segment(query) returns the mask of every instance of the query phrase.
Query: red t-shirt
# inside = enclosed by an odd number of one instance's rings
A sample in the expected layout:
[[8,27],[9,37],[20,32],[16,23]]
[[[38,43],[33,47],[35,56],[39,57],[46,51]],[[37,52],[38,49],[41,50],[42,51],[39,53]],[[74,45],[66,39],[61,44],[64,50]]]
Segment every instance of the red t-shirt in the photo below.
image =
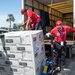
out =
[[61,26],[57,26],[53,29],[52,29],[50,33],[53,34],[57,35],[54,37],[54,41],[58,42],[59,43],[63,41],[64,43],[66,40],[66,36],[67,32],[75,32],[75,29],[71,28],[73,27],[67,26],[62,26],[62,32],[62,36],[61,34],[58,30],[59,27],[60,29]]
[[27,17],[30,17],[31,19],[31,21],[32,23],[41,22],[41,19],[39,15],[38,15],[34,12],[30,10],[27,10]]
[[32,22],[31,21],[30,26],[33,30],[35,28],[35,24],[37,24]]

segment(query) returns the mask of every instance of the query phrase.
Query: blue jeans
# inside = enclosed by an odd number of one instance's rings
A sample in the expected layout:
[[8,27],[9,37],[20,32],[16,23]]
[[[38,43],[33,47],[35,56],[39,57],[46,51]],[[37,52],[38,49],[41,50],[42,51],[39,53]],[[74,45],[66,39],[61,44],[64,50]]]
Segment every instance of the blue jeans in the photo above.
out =
[[37,22],[35,26],[35,30],[38,30],[40,25],[41,25],[41,22]]
[[36,22],[35,27],[35,28],[31,30],[38,30],[40,25],[41,25],[41,22]]

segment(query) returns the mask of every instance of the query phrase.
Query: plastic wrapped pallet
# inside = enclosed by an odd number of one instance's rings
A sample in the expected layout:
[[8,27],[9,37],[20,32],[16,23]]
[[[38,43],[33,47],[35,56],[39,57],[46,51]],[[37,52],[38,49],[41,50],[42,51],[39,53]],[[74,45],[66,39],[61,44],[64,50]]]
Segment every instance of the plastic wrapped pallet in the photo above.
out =
[[46,58],[45,60],[45,56],[44,41],[43,34],[42,30],[37,30],[33,31],[20,31],[5,33],[4,36],[4,43],[3,45],[1,40],[0,43],[1,41],[0,46],[1,47],[0,50],[1,57],[0,58],[2,61],[1,60],[0,65],[4,67],[7,73],[7,74],[14,75],[40,75],[42,71],[43,67],[45,64]]

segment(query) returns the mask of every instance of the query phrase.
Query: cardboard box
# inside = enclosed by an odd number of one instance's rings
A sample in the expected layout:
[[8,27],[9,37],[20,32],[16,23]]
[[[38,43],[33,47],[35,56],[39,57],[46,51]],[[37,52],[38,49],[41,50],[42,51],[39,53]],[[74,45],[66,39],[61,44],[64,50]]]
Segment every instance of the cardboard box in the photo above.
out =
[[27,51],[32,52],[33,47],[29,44],[18,44],[16,45],[17,47],[17,51],[24,51],[22,52]]
[[[8,44],[28,44],[37,43],[37,42],[39,38],[39,41],[44,40],[42,39],[43,37],[43,33],[41,38],[38,34],[42,35],[39,33],[42,33],[42,30],[37,30],[35,31],[22,31],[14,32],[10,32],[5,34],[5,43]],[[42,40],[40,40],[40,39],[41,39]]]
[[11,66],[11,69],[13,73],[23,73],[24,75],[25,72],[24,67],[17,67]]
[[[36,75],[34,73],[34,69],[30,67],[25,67],[25,75]],[[35,71],[36,71],[36,70],[35,69]]]
[[14,53],[16,52],[13,53],[9,51],[7,51],[7,56],[6,57],[10,60],[15,59],[13,60],[18,59],[22,59],[23,57],[22,58],[22,53],[20,52]]
[[21,44],[22,43],[27,44],[31,44],[31,34],[30,36],[29,32],[25,31],[19,31],[17,32],[10,32],[5,34],[5,43],[8,44]]
[[19,66],[22,67],[33,67],[31,68],[35,67],[33,65],[33,61],[29,61],[23,60],[19,60]]

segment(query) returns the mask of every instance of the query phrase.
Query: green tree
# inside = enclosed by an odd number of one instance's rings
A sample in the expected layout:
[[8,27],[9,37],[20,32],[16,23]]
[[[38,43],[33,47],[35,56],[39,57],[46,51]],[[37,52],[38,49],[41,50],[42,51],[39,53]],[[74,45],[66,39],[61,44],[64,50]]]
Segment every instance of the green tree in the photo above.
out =
[[9,26],[10,32],[11,30],[11,22],[14,22],[15,20],[14,16],[12,15],[14,14],[8,14],[8,16],[6,20],[8,22],[9,22],[10,25]]

